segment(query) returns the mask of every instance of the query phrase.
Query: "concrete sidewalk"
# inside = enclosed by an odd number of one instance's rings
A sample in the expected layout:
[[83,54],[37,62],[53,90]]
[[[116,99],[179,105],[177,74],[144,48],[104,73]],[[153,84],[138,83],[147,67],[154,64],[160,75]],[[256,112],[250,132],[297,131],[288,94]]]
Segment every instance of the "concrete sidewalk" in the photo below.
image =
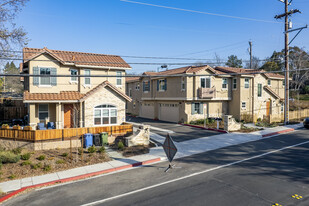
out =
[[[0,188],[3,192],[20,191],[30,188],[52,184],[72,181],[92,176],[114,172],[160,161],[166,160],[166,156],[162,147],[150,148],[150,153],[148,154],[136,156],[128,158],[123,158],[103,163],[81,167],[49,174],[10,181],[0,183]],[[302,127],[302,124],[298,124],[294,125],[282,126],[279,127],[267,129],[247,134],[241,133],[231,133],[218,135],[195,139],[178,143],[174,142],[178,149],[178,152],[175,158],[180,158],[225,147],[262,139],[263,136],[276,135],[277,133],[293,131],[295,129]],[[151,132],[151,138],[161,143],[162,143],[166,138]]]

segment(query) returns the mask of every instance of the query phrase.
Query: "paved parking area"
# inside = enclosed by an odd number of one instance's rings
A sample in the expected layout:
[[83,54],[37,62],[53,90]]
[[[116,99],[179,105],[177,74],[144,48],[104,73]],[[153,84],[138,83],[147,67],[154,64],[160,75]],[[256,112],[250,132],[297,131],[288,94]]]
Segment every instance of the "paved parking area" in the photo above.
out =
[[166,136],[166,135],[168,131],[172,131],[171,135],[174,141],[179,142],[205,137],[221,134],[223,134],[219,132],[213,131],[200,129],[187,126],[183,126],[178,124],[169,122],[159,121],[143,118],[127,116],[127,117],[126,121],[141,124],[146,124],[151,126],[151,132],[164,136]]

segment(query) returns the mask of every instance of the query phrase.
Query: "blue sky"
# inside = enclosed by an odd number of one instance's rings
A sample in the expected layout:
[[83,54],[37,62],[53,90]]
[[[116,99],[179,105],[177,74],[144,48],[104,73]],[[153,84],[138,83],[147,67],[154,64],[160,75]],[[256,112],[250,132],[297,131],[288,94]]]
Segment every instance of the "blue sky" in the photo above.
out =
[[[229,55],[234,54],[243,59],[249,60],[248,50],[248,40],[253,41],[253,54],[261,59],[271,55],[274,50],[279,50],[283,48],[284,38],[283,34],[284,26],[281,19],[276,21],[273,17],[284,12],[284,4],[276,0],[261,0],[257,1],[249,0],[153,0],[135,0],[140,2],[192,10],[270,21],[272,23],[229,18],[175,10],[130,3],[116,0],[30,0],[17,19],[17,24],[23,26],[27,32],[30,40],[28,47],[41,48],[45,46],[52,49],[136,56],[154,56],[213,59],[215,53],[225,60]],[[290,9],[299,8],[303,14],[296,14],[292,17],[294,28],[304,26],[309,18],[309,0],[294,0]],[[292,44],[309,50],[309,29],[303,31]],[[197,61],[156,60],[124,58],[128,63],[143,62],[173,63],[178,62],[195,62]],[[150,70],[156,70],[157,65],[132,65],[132,71],[138,73]]]

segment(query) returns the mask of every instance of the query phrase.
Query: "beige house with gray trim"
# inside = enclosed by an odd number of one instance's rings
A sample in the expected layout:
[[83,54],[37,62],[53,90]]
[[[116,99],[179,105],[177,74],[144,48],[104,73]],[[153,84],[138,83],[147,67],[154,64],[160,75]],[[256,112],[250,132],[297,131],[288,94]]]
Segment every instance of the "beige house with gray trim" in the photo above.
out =
[[[212,117],[217,117],[221,118],[226,114],[232,115],[238,120],[249,118],[260,119],[266,118],[271,115],[279,120],[283,117],[284,76],[272,73],[260,73],[264,71],[237,68],[223,67],[217,67],[213,68],[207,65],[205,66],[193,66],[185,67],[158,72],[145,72],[143,77],[132,77],[126,78],[126,93],[133,100],[127,106],[127,113],[145,118],[156,119],[172,122],[189,122],[194,120]],[[156,75],[162,75],[167,77],[156,77]],[[248,74],[253,72],[257,72],[254,74]]]
[[[21,70],[23,74],[37,75],[24,78],[24,94],[23,101],[28,104],[29,122],[30,126],[36,127],[38,123],[54,122],[56,128],[87,127],[110,125],[116,125],[125,122],[125,107],[126,101],[130,102],[132,100],[125,93],[125,83],[124,74],[132,68],[119,56],[77,52],[53,50],[47,49],[23,48],[23,62],[21,65]],[[94,77],[97,75],[106,75],[106,77]],[[52,75],[63,75],[62,77]],[[107,77],[112,75],[116,77]],[[82,77],[76,75],[83,75]]]

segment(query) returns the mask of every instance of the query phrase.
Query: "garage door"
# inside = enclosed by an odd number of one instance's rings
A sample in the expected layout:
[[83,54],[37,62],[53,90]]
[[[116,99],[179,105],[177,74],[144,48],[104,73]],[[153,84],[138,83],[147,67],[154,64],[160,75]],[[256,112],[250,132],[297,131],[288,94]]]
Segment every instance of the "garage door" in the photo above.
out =
[[163,121],[173,122],[178,123],[179,121],[179,105],[177,104],[169,104],[161,103],[163,104],[159,104],[159,119]]
[[140,108],[140,112],[139,116],[144,118],[153,119],[154,119],[154,106],[153,104],[143,103]]

